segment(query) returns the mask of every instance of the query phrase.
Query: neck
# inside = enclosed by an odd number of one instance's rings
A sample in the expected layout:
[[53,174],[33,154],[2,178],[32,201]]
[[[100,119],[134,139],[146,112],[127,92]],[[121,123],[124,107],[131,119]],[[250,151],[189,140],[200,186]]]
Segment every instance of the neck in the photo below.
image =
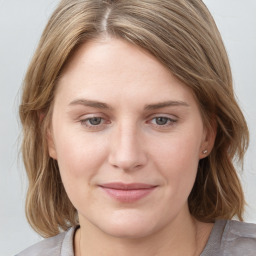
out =
[[180,255],[195,256],[200,255],[204,248],[210,234],[213,224],[200,223],[190,216],[186,219],[182,218],[178,218],[170,224],[165,227],[165,228],[146,237],[128,238],[120,238],[109,235],[96,228],[90,223],[81,223],[81,227],[77,232],[75,236],[75,256],[94,256],[98,255],[107,256],[117,255],[128,256],[132,255],[149,256],[176,256]]

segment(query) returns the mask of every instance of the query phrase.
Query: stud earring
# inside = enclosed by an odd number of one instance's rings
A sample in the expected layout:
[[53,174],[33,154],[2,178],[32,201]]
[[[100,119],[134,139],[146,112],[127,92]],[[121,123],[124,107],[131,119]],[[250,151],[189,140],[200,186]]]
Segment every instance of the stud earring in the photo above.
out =
[[205,150],[201,153],[206,154],[208,153],[208,150]]

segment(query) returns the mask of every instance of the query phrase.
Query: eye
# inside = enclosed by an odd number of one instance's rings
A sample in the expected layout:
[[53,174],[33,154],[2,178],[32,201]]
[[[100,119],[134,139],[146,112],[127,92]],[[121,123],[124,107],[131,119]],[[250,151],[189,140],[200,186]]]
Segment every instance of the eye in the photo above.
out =
[[80,120],[80,122],[83,126],[87,128],[91,128],[94,129],[92,128],[98,129],[103,127],[101,126],[104,126],[107,122],[104,118],[95,116],[96,117],[92,117],[86,118],[82,120]]
[[159,125],[166,125],[168,123],[169,119],[170,118],[162,117],[155,117],[157,118],[153,118],[155,119],[155,123]]
[[102,120],[102,118],[100,117],[91,117],[93,118],[89,118],[85,121],[88,121],[89,124],[94,126],[97,125],[101,124]]
[[177,121],[178,120],[167,117],[161,116],[157,116],[159,117],[156,117],[151,120],[152,124],[154,124],[156,126],[164,126],[162,127],[170,126],[177,122]]

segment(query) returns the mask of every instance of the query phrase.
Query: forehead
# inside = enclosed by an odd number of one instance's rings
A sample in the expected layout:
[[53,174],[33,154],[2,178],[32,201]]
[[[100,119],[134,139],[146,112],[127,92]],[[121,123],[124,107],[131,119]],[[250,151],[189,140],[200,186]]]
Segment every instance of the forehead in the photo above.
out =
[[81,97],[97,99],[98,98],[103,101],[132,98],[135,100],[140,101],[147,99],[154,101],[179,100],[185,100],[189,101],[193,100],[192,92],[188,87],[179,80],[163,65],[153,56],[140,47],[131,44],[123,40],[111,38],[101,38],[96,40],[88,42],[80,46],[69,60],[63,72],[58,84],[57,94],[66,94],[67,97]]
[[[171,74],[164,66],[157,61],[155,57],[144,49],[121,39],[108,37],[106,38],[99,38],[85,43],[78,47],[69,60],[63,72],[63,76],[67,76],[71,73],[77,72],[80,73],[82,68],[87,74],[93,74],[97,72],[104,73],[104,75],[109,74],[119,76],[125,74],[126,76],[128,72],[132,74],[133,78],[138,74],[141,78],[141,74],[145,73],[149,76],[166,76],[170,76]],[[155,71],[152,73],[149,71]]]

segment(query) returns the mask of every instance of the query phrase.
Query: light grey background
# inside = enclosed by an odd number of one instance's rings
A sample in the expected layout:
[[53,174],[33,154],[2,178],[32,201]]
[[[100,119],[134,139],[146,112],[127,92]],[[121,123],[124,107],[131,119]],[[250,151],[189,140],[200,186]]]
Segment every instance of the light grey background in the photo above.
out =
[[[20,127],[18,121],[19,89],[27,67],[37,44],[42,31],[50,15],[57,4],[58,0],[0,0],[0,120],[0,235],[0,256],[12,255],[41,239],[28,225],[24,213],[24,208],[26,185],[26,178],[22,163],[18,161],[19,157],[18,152]],[[235,89],[240,104],[248,121],[251,134],[251,143],[246,158],[242,180],[248,204],[245,220],[249,222],[256,222],[256,122],[256,4],[256,0],[204,0],[212,13],[221,32],[229,55],[233,72]]]

